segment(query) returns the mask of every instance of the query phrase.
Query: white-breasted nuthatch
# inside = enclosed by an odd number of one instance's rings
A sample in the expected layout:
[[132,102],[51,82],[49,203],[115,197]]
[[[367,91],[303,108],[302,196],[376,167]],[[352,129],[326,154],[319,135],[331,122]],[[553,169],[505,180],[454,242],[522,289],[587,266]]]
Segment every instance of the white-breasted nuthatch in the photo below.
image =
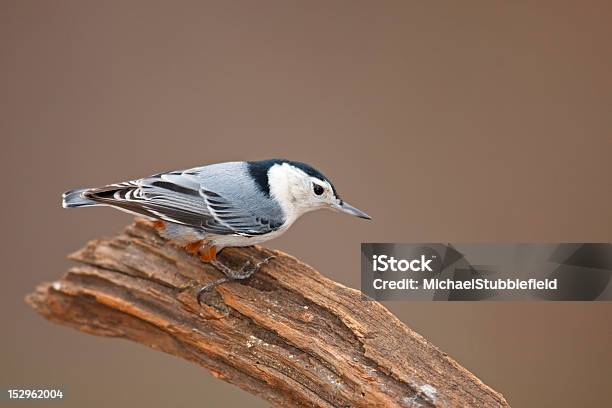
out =
[[249,268],[249,261],[239,270],[233,270],[216,259],[216,254],[225,247],[240,247],[258,244],[280,236],[302,215],[311,211],[325,208],[343,212],[362,218],[371,219],[368,215],[340,199],[334,187],[327,177],[309,165],[299,162],[280,159],[257,161],[219,163],[185,170],[162,173],[136,180],[108,185],[104,187],[72,190],[63,194],[63,208],[105,205],[155,220],[160,235],[182,246],[193,255],[198,254],[203,261],[210,262],[226,276],[201,288],[197,297],[199,303],[201,295],[215,286],[228,280],[248,278],[271,258],[266,259]]

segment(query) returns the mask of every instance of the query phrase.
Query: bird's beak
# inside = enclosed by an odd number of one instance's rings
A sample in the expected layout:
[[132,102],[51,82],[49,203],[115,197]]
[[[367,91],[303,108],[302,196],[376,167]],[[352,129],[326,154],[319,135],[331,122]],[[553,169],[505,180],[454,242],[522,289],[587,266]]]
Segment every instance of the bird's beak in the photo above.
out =
[[351,215],[370,220],[372,218],[364,212],[356,208],[345,202],[341,202],[336,208],[340,211]]

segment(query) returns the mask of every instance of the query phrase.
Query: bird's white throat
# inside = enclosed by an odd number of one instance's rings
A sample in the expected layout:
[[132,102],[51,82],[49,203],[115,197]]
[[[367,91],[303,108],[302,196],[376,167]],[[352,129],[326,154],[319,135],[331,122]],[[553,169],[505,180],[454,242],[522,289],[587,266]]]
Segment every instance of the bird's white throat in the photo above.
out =
[[301,170],[287,163],[273,165],[268,172],[268,179],[271,197],[275,198],[281,207],[286,217],[286,223],[289,225],[302,215],[307,212],[318,209],[309,205],[308,195],[310,190],[310,185],[309,176]]

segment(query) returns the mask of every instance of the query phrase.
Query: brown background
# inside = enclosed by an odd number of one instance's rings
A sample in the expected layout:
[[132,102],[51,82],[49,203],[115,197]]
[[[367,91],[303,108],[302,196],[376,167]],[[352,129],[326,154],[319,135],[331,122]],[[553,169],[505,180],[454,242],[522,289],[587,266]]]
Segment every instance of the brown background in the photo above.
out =
[[[54,280],[71,264],[64,257],[92,237],[117,233],[131,218],[110,209],[61,210],[60,193],[67,188],[100,185],[162,171],[221,161],[285,157],[309,162],[328,174],[346,199],[374,216],[373,223],[323,211],[303,217],[286,236],[268,244],[293,254],[348,286],[359,287],[359,243],[363,241],[458,241],[462,242],[541,241],[611,241],[612,63],[610,48],[612,9],[609,2],[548,3],[487,1],[461,2],[336,2],[89,2],[1,0],[0,5],[0,134],[2,138],[2,270],[0,313],[2,325],[0,387],[58,386],[68,395],[60,406],[222,406],[267,405],[188,363],[125,341],[96,338],[48,323],[23,304],[23,296],[42,280]],[[611,400],[611,303],[393,303],[386,305],[402,319],[502,393],[515,406],[603,406]]]

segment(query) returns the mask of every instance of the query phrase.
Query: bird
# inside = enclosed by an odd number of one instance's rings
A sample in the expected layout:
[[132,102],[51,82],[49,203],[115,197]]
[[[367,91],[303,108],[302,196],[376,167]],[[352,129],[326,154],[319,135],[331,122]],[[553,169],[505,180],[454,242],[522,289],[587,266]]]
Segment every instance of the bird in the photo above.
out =
[[332,182],[322,173],[306,163],[284,159],[224,162],[181,170],[159,173],[148,177],[112,184],[97,188],[81,188],[68,191],[62,194],[62,206],[66,208],[107,206],[150,219],[160,235],[182,247],[190,254],[210,263],[226,276],[201,287],[197,293],[197,301],[201,304],[201,297],[213,288],[227,281],[247,279],[273,258],[269,257],[257,263],[247,262],[239,269],[232,269],[217,259],[217,254],[226,247],[240,247],[256,245],[278,237],[285,233],[299,217],[314,210],[329,209],[365,219],[372,219],[369,215],[342,200]]

